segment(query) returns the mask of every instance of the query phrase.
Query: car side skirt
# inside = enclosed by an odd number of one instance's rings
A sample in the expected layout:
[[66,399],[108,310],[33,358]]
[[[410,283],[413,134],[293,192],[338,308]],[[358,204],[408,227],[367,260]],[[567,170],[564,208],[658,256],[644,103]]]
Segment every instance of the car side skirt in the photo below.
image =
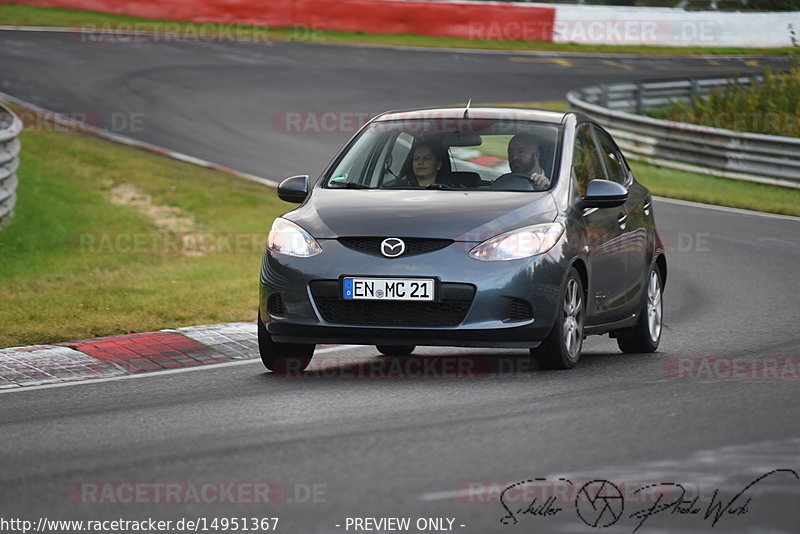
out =
[[611,331],[635,326],[639,316],[635,314],[629,317],[611,322],[594,325],[584,325],[584,335],[598,335],[607,333]]

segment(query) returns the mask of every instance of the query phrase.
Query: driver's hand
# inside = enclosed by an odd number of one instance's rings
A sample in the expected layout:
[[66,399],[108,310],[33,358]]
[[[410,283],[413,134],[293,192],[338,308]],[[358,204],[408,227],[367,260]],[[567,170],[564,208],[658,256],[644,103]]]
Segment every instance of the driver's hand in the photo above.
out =
[[551,181],[544,174],[534,173],[531,175],[531,179],[534,185],[541,189],[545,189],[549,188]]

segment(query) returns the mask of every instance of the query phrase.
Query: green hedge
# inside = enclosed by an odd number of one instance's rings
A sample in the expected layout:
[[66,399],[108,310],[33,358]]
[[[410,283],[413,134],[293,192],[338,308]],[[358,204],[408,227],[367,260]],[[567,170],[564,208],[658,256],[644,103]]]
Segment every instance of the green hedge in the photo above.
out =
[[762,82],[745,85],[733,81],[728,85],[713,91],[709,95],[693,97],[688,103],[673,103],[666,107],[648,112],[653,117],[714,127],[772,135],[800,137],[800,49],[793,30],[791,30],[795,50],[792,67],[786,72],[776,72],[769,68],[765,70]]

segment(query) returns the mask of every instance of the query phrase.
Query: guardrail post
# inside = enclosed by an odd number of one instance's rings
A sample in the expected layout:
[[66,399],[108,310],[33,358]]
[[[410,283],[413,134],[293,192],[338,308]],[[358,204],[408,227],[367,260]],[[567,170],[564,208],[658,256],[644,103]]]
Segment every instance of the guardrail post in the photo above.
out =
[[643,96],[644,87],[641,81],[636,81],[635,100],[635,109],[637,113],[641,113],[643,110],[643,102],[644,94]]
[[689,78],[690,86],[690,100],[693,99],[699,94],[699,84],[697,79],[691,78],[690,80]]
[[601,88],[600,99],[600,105],[603,107],[607,107],[608,103],[609,93],[609,89],[607,84],[603,84],[599,87]]

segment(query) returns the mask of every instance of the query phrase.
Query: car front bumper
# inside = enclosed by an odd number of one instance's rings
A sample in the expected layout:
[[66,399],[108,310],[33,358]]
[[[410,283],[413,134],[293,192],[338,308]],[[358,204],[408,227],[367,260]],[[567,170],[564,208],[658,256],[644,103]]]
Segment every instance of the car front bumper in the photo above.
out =
[[[348,249],[334,238],[318,241],[324,252],[309,258],[298,258],[266,252],[262,263],[260,289],[260,314],[269,333],[275,342],[296,343],[337,343],[354,344],[470,346],[475,347],[534,347],[547,336],[552,326],[567,262],[558,245],[548,253],[520,260],[487,262],[472,259],[466,254],[476,243],[456,242],[440,250],[419,255],[389,259]],[[341,276],[432,278],[440,280],[440,288],[475,288],[464,313],[454,324],[424,324],[423,316],[431,318],[431,307],[419,304],[427,310],[414,318],[413,308],[417,303],[380,302],[380,306],[405,310],[406,315],[395,317],[395,322],[409,316],[407,324],[386,321],[375,323],[337,321],[323,306],[319,287],[326,286],[328,304],[343,305],[330,299],[339,299],[338,288],[332,298],[331,287],[337,288]],[[521,305],[521,300],[529,305],[528,317],[509,319],[509,307]],[[282,309],[270,305],[270,296],[279,295]],[[364,301],[346,304],[359,307]],[[440,290],[439,299],[448,295]]]

